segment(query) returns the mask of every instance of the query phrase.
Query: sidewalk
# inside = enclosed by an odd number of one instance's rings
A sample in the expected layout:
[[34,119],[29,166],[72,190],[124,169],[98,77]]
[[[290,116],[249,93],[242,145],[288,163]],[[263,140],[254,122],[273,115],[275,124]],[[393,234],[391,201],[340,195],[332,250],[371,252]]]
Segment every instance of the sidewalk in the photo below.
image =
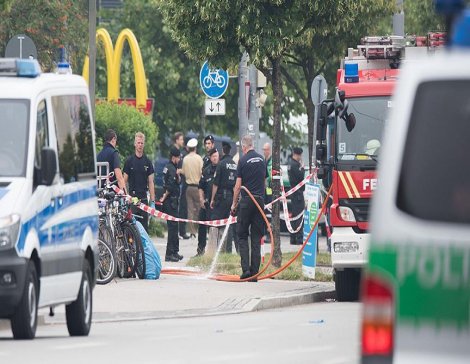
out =
[[[265,280],[254,283],[249,282],[241,283],[220,282],[199,277],[168,275],[165,274],[155,281],[132,279],[116,279],[104,286],[96,286],[94,291],[93,322],[104,322],[188,317],[242,313],[265,309],[276,308],[322,301],[335,298],[334,283],[271,280]],[[197,244],[197,240],[192,239],[180,241],[180,253],[184,255],[183,261],[178,263],[164,263],[164,253],[167,241],[158,237],[154,242],[161,256],[164,268],[176,267],[183,268],[191,256],[195,254]],[[56,316],[48,317],[49,309],[40,309],[39,324],[65,323],[64,305],[56,308]],[[282,251],[297,250],[299,246],[290,246],[288,236],[282,236]],[[0,321],[0,329],[5,329],[10,327]],[[266,245],[268,252],[271,245]]]

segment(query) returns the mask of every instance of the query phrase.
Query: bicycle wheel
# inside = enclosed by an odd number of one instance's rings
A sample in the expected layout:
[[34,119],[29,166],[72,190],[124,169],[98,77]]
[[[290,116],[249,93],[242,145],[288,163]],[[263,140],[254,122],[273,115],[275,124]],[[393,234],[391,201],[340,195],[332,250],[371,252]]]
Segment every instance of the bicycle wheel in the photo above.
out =
[[99,239],[106,243],[109,248],[111,252],[113,261],[114,261],[112,275],[113,279],[116,276],[117,264],[116,250],[115,239],[113,235],[112,231],[105,221],[100,221],[99,230]]
[[96,282],[102,285],[109,283],[113,279],[114,275],[115,267],[115,262],[112,251],[108,244],[101,239],[98,240],[99,259],[99,263],[98,274]]
[[[146,270],[145,253],[141,237],[137,229],[135,229],[137,233],[136,240],[137,255],[135,271],[136,274],[139,279],[144,279],[145,277]],[[135,228],[134,224],[132,226]]]
[[122,278],[128,278],[134,276],[136,266],[137,258],[137,239],[140,240],[140,236],[137,231],[135,227],[130,223],[126,221],[126,222],[121,223],[123,249],[121,250],[122,254],[123,266],[124,270],[122,270]]

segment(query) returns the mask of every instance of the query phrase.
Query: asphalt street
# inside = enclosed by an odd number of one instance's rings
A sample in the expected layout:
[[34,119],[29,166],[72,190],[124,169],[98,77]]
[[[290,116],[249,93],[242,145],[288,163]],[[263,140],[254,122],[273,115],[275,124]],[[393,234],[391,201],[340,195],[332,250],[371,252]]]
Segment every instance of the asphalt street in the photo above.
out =
[[321,363],[326,364],[357,363],[359,352],[359,324],[361,303],[346,303],[327,302],[292,307],[288,308],[241,314],[195,318],[155,320],[94,324],[90,336],[83,338],[69,338],[65,325],[46,325],[38,328],[37,337],[34,341],[13,341],[8,330],[0,331],[0,363],[7,363],[89,363],[218,363]]

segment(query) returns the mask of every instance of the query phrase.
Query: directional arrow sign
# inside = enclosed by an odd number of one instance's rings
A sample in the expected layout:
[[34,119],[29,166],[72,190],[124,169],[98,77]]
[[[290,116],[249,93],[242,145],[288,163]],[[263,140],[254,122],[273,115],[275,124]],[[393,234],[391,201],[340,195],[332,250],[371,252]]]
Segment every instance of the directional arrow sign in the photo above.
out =
[[205,114],[206,116],[213,115],[225,115],[226,111],[225,103],[225,99],[206,99],[205,102]]

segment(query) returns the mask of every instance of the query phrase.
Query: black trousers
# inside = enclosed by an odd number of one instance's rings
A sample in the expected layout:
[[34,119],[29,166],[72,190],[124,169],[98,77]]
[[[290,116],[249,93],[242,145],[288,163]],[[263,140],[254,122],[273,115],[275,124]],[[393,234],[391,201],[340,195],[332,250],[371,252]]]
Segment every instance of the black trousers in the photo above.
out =
[[[148,232],[148,222],[149,218],[148,213],[140,209],[135,205],[131,205],[131,209],[133,214],[141,217],[136,217],[136,220],[140,222],[143,226],[146,231]],[[143,204],[148,205],[148,200],[146,199],[142,199],[140,200]]]
[[[198,243],[197,252],[198,254],[202,254],[204,253],[207,241],[207,236],[208,228],[206,225],[200,224],[198,226]],[[211,219],[211,214],[209,206],[208,207],[207,203],[205,208],[200,208],[198,218],[199,221],[207,221]]]
[[[166,257],[177,254],[179,250],[178,222],[167,220],[168,233],[167,242],[166,253]],[[164,202],[164,212],[170,215],[177,217],[178,215],[178,197],[168,197]]]
[[[305,208],[305,202],[303,192],[299,191],[300,193],[297,192],[292,195],[291,200],[291,209],[292,217],[295,217],[301,213]],[[301,227],[298,232],[294,234],[290,234],[290,243],[299,245],[303,243],[303,230]],[[301,224],[303,227],[303,216],[297,220],[292,222],[291,224],[294,230],[298,228]]]
[[[222,191],[222,193],[217,193],[215,197],[214,207],[211,213],[211,219],[215,220],[228,218],[230,216],[230,212],[231,206],[233,202],[233,192],[229,191]],[[222,249],[223,252],[232,253],[233,227],[233,223],[231,227],[230,227]],[[224,227],[219,228],[219,238],[223,237],[222,236],[222,231],[226,228]],[[237,251],[238,251],[237,245],[236,247]]]
[[[241,265],[243,273],[250,272],[252,276],[258,273],[261,260],[260,247],[260,242],[264,232],[264,221],[260,212],[250,197],[242,197],[239,205],[238,218],[238,228],[239,250],[241,258]],[[256,200],[262,209],[264,207],[264,199],[260,196],[255,196]],[[248,238],[249,234],[251,238],[251,261],[250,258],[250,252],[248,244]]]
[[[178,216],[181,218],[187,219],[188,215],[187,206],[186,193],[187,185],[188,184],[184,183],[182,185],[179,203],[179,212]],[[179,234],[182,236],[186,235],[186,223],[184,222],[179,222]]]

